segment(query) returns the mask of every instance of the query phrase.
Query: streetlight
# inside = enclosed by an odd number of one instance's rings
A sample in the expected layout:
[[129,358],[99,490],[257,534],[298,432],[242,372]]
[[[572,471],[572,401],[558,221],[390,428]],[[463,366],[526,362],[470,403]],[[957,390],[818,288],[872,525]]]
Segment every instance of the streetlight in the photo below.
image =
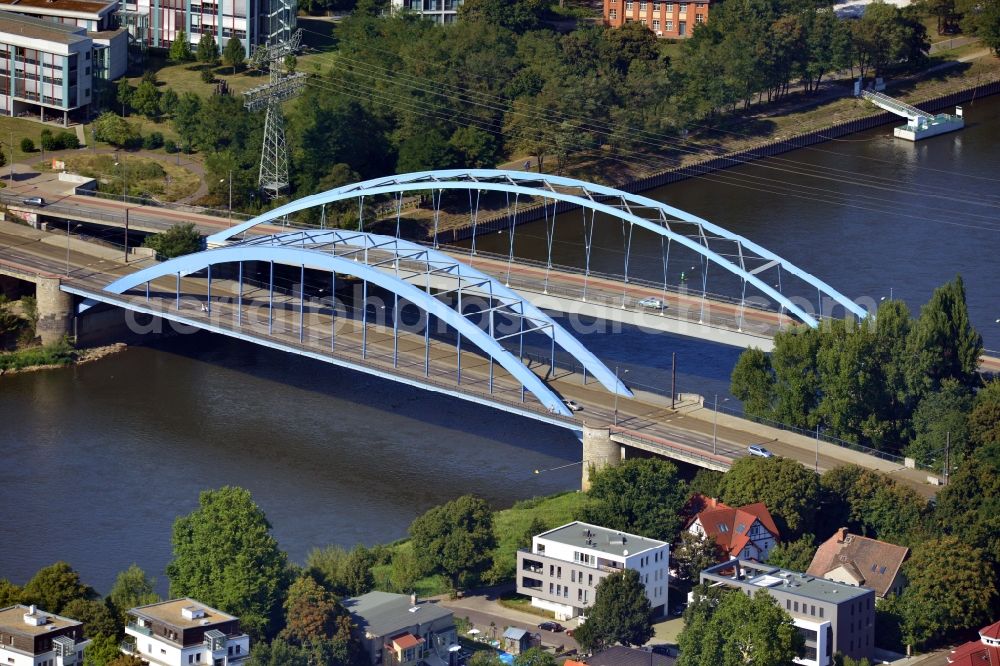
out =
[[123,204],[125,204],[125,220],[124,243],[125,252],[124,253],[124,262],[128,263],[128,236],[129,214],[129,209],[127,203],[126,174],[126,169],[124,161],[124,157],[123,156],[121,162],[116,161],[114,164],[116,167],[121,165],[123,185]]
[[[614,413],[614,425],[618,426],[618,403],[619,389],[618,385],[619,371],[619,367],[620,366],[616,365],[616,385],[615,390]],[[622,372],[622,376],[627,375],[630,369],[626,369]]]
[[[229,203],[228,216],[231,221],[232,213],[232,171],[230,168],[228,177],[229,185]],[[223,178],[218,180],[221,184],[227,179]]]
[[[719,404],[718,394],[716,392],[714,401],[713,428],[713,455],[717,454],[717,419]],[[727,402],[730,398],[724,398],[723,403]]]

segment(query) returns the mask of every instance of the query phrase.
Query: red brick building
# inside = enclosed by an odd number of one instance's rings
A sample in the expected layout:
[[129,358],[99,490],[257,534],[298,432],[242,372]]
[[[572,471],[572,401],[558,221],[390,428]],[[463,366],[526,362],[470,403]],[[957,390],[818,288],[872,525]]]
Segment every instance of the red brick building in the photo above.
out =
[[627,23],[640,23],[653,31],[658,37],[680,39],[690,37],[695,26],[708,20],[709,4],[708,0],[674,2],[657,0],[604,0],[604,24],[617,28]]

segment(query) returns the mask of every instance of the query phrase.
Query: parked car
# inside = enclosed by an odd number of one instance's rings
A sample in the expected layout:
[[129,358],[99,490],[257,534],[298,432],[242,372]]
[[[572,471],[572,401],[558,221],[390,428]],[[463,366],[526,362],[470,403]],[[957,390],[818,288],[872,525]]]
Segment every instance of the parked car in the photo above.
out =
[[40,207],[45,205],[44,198],[35,196],[26,198],[21,202],[25,205],[37,206]]
[[583,407],[573,400],[565,400],[564,403],[569,410],[573,412],[577,412],[583,410]]
[[773,457],[774,454],[767,449],[761,445],[754,444],[748,447],[748,451],[751,456],[756,456],[760,457],[767,458]]
[[556,632],[561,632],[566,629],[560,624],[556,622],[551,621],[547,621],[538,625],[538,628],[542,630]]
[[648,297],[642,299],[638,301],[639,306],[645,308],[662,310],[666,307],[664,303],[661,299],[653,297]]

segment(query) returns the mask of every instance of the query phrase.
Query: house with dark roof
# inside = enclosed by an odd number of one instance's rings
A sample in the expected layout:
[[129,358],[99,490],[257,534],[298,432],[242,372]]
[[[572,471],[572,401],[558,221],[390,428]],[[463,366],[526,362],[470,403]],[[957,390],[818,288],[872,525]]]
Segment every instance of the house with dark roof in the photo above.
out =
[[373,665],[412,666],[423,664],[430,666],[443,666],[451,662],[454,654],[453,647],[459,645],[452,612],[435,603],[418,602],[414,594],[410,596],[376,591],[344,600],[343,604],[350,614],[360,639]]
[[951,651],[947,658],[948,663],[954,666],[1000,666],[1000,621],[984,628],[979,632],[980,640],[968,642]]
[[588,658],[586,662],[587,666],[674,666],[676,658],[669,656],[655,653],[645,650],[620,646],[612,646]]
[[846,528],[841,528],[819,547],[807,571],[808,574],[852,585],[866,587],[875,591],[878,598],[901,593],[906,581],[901,572],[902,565],[909,553],[908,548],[866,537],[850,534]]
[[524,629],[512,626],[507,628],[504,632],[502,639],[503,650],[514,655],[518,655],[541,643],[540,638]]
[[714,540],[717,546],[720,561],[727,561],[734,558],[748,560],[765,561],[770,551],[780,541],[780,534],[766,506],[762,503],[755,503],[736,508],[731,507],[713,498],[695,495],[688,504],[689,510],[693,515],[687,527],[688,531]]

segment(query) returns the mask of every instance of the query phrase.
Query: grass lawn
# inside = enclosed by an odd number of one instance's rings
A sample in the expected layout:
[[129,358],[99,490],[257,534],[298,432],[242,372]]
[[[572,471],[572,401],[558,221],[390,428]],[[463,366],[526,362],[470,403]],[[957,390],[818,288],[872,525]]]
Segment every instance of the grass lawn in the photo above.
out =
[[[171,88],[179,95],[189,91],[202,96],[207,96],[213,93],[215,84],[202,81],[200,71],[206,66],[201,63],[195,62],[176,64],[168,62],[162,55],[148,55],[144,71],[152,71],[157,74],[158,88],[161,92],[167,88]],[[267,81],[266,76],[260,72],[250,72],[245,69],[238,71],[234,76],[232,67],[220,65],[212,68],[216,79],[225,79],[231,91],[236,95]],[[143,71],[130,71],[128,78],[130,84],[135,88],[141,83]]]
[[[40,154],[38,150],[41,140],[41,133],[43,129],[49,129],[55,134],[64,131],[75,133],[74,127],[64,128],[58,126],[27,120],[23,118],[13,118],[6,116],[0,116],[0,142],[5,160],[9,163],[11,158],[10,143],[13,139],[13,157],[15,162],[23,162],[37,159]],[[22,138],[30,138],[34,143],[37,152],[29,153],[21,152],[20,145]]]
[[554,619],[554,613],[531,605],[531,598],[516,594],[507,594],[502,596],[498,599],[498,603],[502,606],[509,609],[531,614],[548,619]]
[[[125,174],[129,192],[133,196],[149,194],[166,201],[174,201],[189,196],[198,190],[200,183],[200,177],[189,170],[164,160],[154,160],[150,158],[133,156],[126,153],[119,158],[125,163]],[[81,153],[64,158],[67,170],[100,180],[100,190],[116,193],[121,193],[121,172],[115,165],[116,157],[112,154],[95,154],[81,151]],[[39,167],[44,169],[49,166],[43,163]]]

